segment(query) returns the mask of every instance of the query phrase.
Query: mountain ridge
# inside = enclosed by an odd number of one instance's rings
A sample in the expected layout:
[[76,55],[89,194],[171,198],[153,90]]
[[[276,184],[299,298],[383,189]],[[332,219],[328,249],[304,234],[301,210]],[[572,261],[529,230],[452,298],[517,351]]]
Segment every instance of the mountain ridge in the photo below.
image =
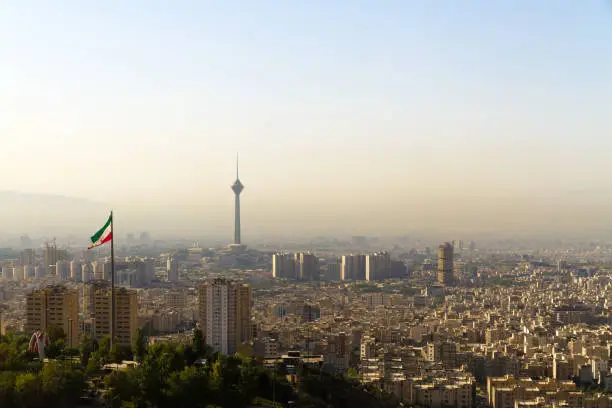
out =
[[107,209],[107,204],[82,198],[56,194],[34,193],[11,190],[0,190],[0,234],[12,234],[33,233],[37,234],[54,233],[58,231],[76,231],[89,230],[104,218],[104,213]]

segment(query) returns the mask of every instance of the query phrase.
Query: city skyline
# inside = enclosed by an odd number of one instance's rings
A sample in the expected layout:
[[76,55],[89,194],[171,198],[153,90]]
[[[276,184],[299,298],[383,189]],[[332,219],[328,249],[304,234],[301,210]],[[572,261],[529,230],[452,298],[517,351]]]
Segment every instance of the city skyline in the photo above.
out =
[[[417,239],[443,240],[459,236],[480,239],[514,238],[519,239],[560,239],[564,240],[607,239],[612,235],[612,230],[608,223],[596,222],[605,219],[608,207],[604,203],[588,204],[575,202],[571,205],[549,207],[542,200],[530,209],[534,214],[539,213],[537,220],[521,220],[510,213],[513,204],[527,210],[531,204],[528,197],[508,200],[505,207],[491,205],[477,216],[468,219],[459,213],[450,211],[441,203],[437,212],[425,217],[418,211],[410,214],[417,222],[396,223],[391,229],[385,219],[373,218],[364,213],[361,218],[351,222],[347,216],[328,214],[321,218],[326,224],[315,224],[296,229],[282,223],[277,219],[255,214],[252,208],[241,211],[241,218],[247,220],[246,243],[251,239],[310,239],[318,237],[348,237],[361,235],[384,238],[411,236]],[[0,240],[15,239],[23,235],[30,235],[34,238],[72,237],[89,234],[92,223],[98,222],[99,216],[109,211],[111,205],[84,199],[64,196],[0,191],[5,212],[4,222]],[[192,239],[204,239],[232,243],[235,237],[235,212],[227,196],[225,207],[208,212],[209,208],[203,207],[196,218],[196,222],[182,214],[180,205],[144,216],[135,209],[119,207],[122,221],[120,240],[131,234],[145,231],[154,233],[158,239],[175,239],[181,237]],[[572,201],[580,200],[580,192],[574,192]],[[24,218],[6,217],[7,214],[19,214]],[[571,214],[573,218],[567,219],[570,210],[581,210]],[[550,196],[550,202],[555,202],[556,197]],[[439,224],[444,219],[444,225]]]

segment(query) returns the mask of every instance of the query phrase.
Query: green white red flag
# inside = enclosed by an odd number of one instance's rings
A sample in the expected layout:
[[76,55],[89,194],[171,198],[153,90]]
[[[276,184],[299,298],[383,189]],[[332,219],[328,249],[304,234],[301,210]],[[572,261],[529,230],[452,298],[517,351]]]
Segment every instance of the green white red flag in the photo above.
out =
[[88,246],[88,250],[93,248],[104,244],[111,241],[113,236],[112,227],[112,212],[107,221],[101,229],[94,234],[91,238],[92,243]]

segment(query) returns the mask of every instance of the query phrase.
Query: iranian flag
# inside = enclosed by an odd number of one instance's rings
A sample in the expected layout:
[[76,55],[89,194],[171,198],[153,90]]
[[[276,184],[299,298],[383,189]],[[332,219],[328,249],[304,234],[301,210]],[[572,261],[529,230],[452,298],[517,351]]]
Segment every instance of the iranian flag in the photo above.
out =
[[111,241],[113,236],[112,231],[112,212],[107,221],[101,229],[94,234],[91,238],[92,243],[88,246],[88,250],[93,248],[104,244]]

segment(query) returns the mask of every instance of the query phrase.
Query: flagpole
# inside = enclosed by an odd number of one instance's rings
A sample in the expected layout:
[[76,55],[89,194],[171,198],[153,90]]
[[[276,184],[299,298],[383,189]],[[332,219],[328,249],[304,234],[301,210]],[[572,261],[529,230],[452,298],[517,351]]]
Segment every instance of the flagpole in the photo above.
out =
[[111,209],[111,274],[111,319],[110,338],[110,342],[111,350],[114,343],[115,335],[115,320],[116,312],[115,289],[115,268],[114,245],[114,240],[115,234],[114,227],[113,223],[114,223],[113,211]]

